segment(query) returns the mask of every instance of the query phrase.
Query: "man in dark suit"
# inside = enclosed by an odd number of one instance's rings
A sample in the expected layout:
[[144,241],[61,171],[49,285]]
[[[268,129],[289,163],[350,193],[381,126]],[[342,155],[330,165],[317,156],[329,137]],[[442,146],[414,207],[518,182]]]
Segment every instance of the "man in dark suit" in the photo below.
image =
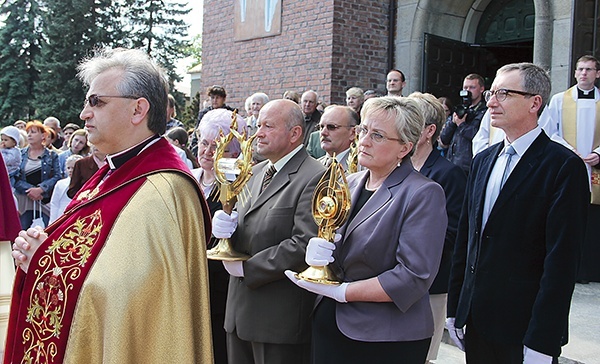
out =
[[304,257],[309,238],[317,235],[317,226],[311,214],[311,203],[313,191],[324,171],[324,167],[308,155],[303,144],[304,120],[300,107],[292,101],[282,99],[269,102],[260,110],[257,133],[257,152],[268,159],[253,167],[253,175],[248,184],[251,194],[250,202],[237,206],[238,211],[228,215],[222,211],[215,212],[213,223],[215,237],[226,238],[231,236],[234,249],[252,256],[246,261],[223,262],[231,276],[228,292],[225,321],[227,335],[228,357],[230,363],[308,363],[310,347],[310,316],[315,300],[315,295],[297,287],[285,277],[284,270],[302,271],[307,267]]
[[491,89],[484,94],[491,116],[491,124],[505,131],[506,139],[482,152],[475,157],[469,178],[459,225],[450,282],[447,326],[451,336],[460,348],[466,349],[467,363],[555,363],[566,339],[570,304],[575,282],[578,255],[583,238],[589,195],[586,169],[580,157],[557,143],[551,141],[536,122],[547,102],[551,86],[548,74],[539,67],[529,63],[507,65],[499,69]]
[[301,101],[301,105],[304,116],[305,126],[305,130],[303,138],[303,145],[308,146],[310,138],[311,133],[318,131],[318,125],[322,114],[321,111],[317,110],[318,102],[318,94],[312,90],[308,90],[302,94]]

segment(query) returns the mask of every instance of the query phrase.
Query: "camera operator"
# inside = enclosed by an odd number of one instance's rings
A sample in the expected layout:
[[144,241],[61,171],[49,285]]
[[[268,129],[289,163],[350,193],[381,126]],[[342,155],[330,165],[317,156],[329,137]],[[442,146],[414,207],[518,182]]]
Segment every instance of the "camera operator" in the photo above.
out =
[[482,98],[482,94],[484,90],[484,79],[480,75],[472,73],[466,76],[463,82],[463,90],[460,91],[461,100],[461,104],[455,107],[452,120],[447,123],[442,131],[439,139],[443,147],[449,147],[446,156],[448,160],[457,165],[468,175],[472,159],[472,139],[477,132],[482,118],[487,108],[485,102]]

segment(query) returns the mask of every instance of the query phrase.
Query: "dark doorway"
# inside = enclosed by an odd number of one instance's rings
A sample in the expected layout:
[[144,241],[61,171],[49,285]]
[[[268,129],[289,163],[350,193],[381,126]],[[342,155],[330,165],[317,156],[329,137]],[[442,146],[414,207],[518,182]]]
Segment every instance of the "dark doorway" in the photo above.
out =
[[480,74],[486,81],[486,89],[489,89],[498,68],[508,63],[521,62],[533,62],[533,41],[525,41],[507,44],[479,45],[462,42],[425,33],[424,45],[423,70],[422,84],[421,89],[425,92],[431,93],[437,97],[443,96],[448,97],[455,103],[459,101],[458,93],[462,88],[463,78],[470,73]]

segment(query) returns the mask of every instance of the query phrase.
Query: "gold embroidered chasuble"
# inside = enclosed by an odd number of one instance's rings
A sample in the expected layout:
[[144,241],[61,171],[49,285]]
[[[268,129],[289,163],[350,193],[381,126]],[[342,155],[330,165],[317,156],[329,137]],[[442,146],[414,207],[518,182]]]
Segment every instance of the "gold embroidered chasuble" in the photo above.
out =
[[[113,174],[92,194],[106,170],[100,170],[84,188],[91,197],[74,202],[56,223],[48,227],[49,237],[35,254],[28,274],[19,273],[15,283],[4,363],[212,363],[206,247],[208,213],[197,185],[191,176],[181,171],[179,158],[162,140],[147,149],[168,154],[141,153],[135,165],[129,165],[129,170]],[[162,159],[163,165],[175,164],[175,168],[153,169]],[[124,177],[128,184],[120,184],[119,177]],[[132,184],[132,175],[138,175]]]
[[[564,92],[562,108],[563,139],[577,151],[577,103],[573,96],[573,90],[578,86],[574,86]],[[600,172],[596,167],[592,168],[588,167],[590,176],[591,200],[591,204],[600,204]],[[600,146],[600,101],[595,103],[596,109],[594,124],[595,125],[594,130],[592,149],[593,150]]]

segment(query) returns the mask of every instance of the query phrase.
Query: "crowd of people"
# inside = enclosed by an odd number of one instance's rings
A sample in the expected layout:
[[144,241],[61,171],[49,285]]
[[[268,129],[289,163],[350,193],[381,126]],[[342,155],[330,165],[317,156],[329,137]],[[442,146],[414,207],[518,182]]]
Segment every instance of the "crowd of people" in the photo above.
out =
[[[235,109],[226,104],[227,90],[217,85],[207,88],[207,103],[199,112],[194,128],[187,131],[176,117],[176,106],[162,70],[140,51],[103,49],[80,64],[78,76],[89,89],[82,112],[85,130],[51,116],[44,121],[18,122],[2,129],[2,154],[8,178],[2,182],[12,190],[23,230],[14,238],[13,255],[18,269],[10,317],[5,362],[20,362],[36,356],[52,362],[327,363],[428,363],[436,360],[444,327],[470,363],[555,363],[567,338],[569,306],[575,282],[600,281],[600,246],[591,231],[600,214],[600,115],[596,115],[600,94],[594,83],[600,76],[600,63],[592,56],[580,57],[575,70],[576,86],[551,98],[548,72],[531,63],[509,64],[499,69],[489,91],[480,75],[470,74],[464,78],[461,104],[454,107],[448,98],[417,92],[403,96],[407,76],[400,70],[390,70],[386,80],[387,96],[353,86],[346,91],[346,105],[323,105],[316,90],[288,91],[276,100],[259,91],[246,98],[242,116],[236,116],[237,133],[254,136],[252,176],[248,182],[249,199],[238,201],[233,211],[221,204],[215,172],[218,139],[229,132]],[[331,240],[322,235],[312,214],[313,194],[322,174],[334,163],[345,171],[351,198],[350,215]],[[206,250],[214,247],[219,239],[230,239],[234,249],[249,256],[248,260],[206,260]],[[341,283],[329,285],[302,280],[296,275],[308,267],[329,266]],[[224,158],[240,158],[241,146],[235,139],[224,149]],[[356,173],[348,166],[358,163]]]

